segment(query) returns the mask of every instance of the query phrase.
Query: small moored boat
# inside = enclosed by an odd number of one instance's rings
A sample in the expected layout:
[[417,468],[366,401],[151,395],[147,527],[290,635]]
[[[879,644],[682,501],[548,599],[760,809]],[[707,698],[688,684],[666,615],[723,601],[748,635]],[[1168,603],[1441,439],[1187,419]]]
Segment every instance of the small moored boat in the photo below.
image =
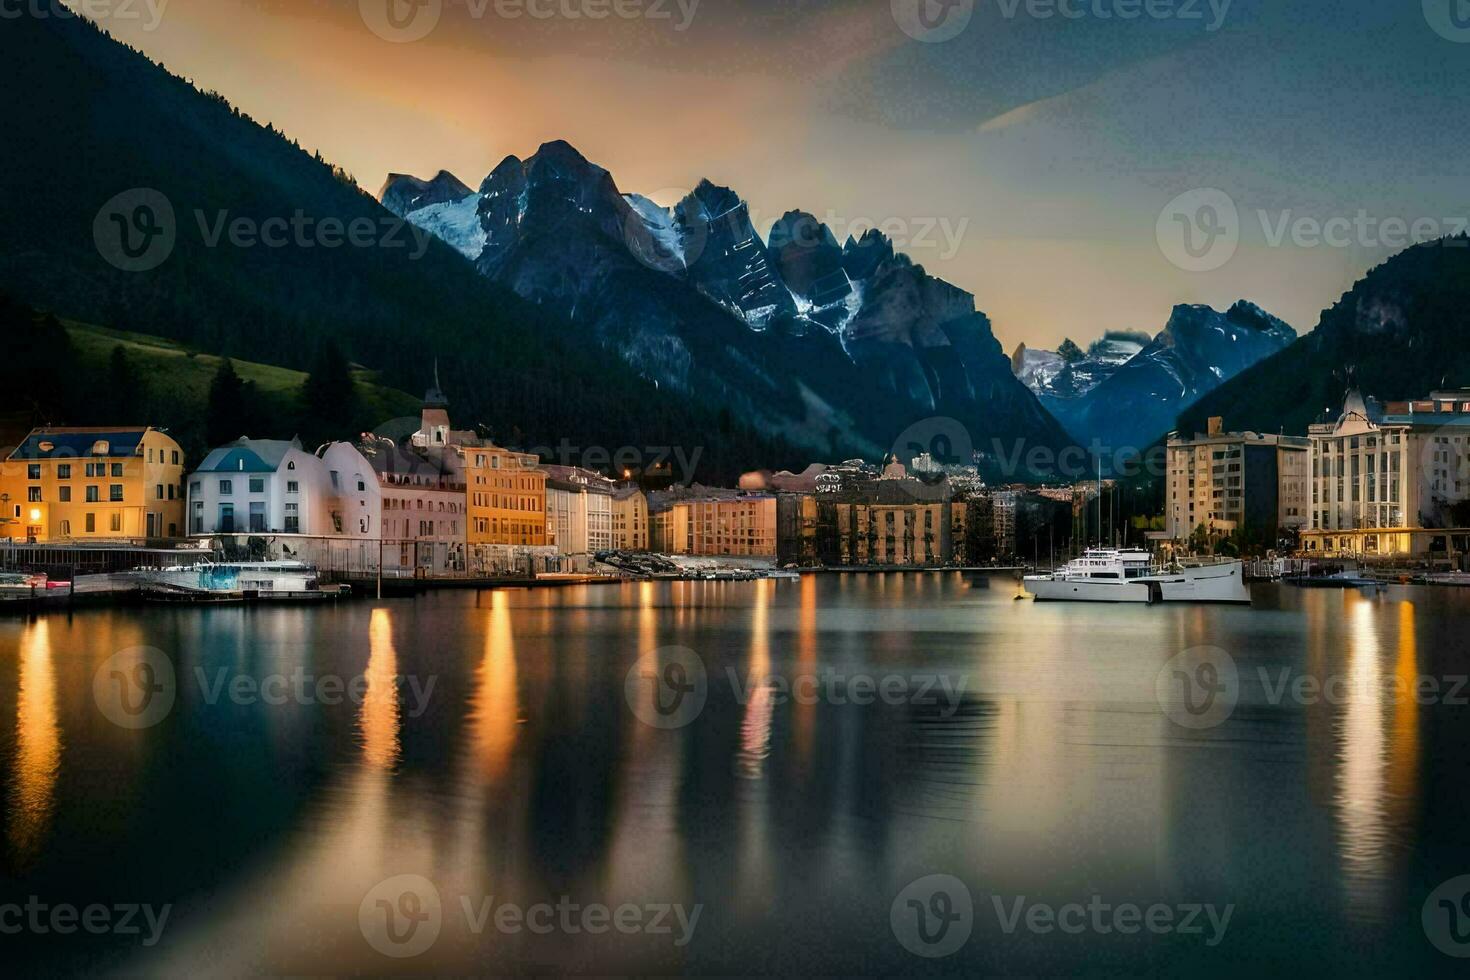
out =
[[320,584],[316,566],[297,561],[261,561],[262,562],[207,563],[146,571],[141,588],[144,598],[151,600],[216,603],[263,601],[319,601],[338,598],[348,593],[348,586]]

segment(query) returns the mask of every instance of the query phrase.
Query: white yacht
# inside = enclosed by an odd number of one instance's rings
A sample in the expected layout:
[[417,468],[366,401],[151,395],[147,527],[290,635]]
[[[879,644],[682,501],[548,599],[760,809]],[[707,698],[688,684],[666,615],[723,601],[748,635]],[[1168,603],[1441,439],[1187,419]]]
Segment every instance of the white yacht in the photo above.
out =
[[1024,576],[1025,590],[1038,600],[1110,602],[1213,602],[1250,604],[1250,593],[1244,581],[1244,564],[1239,560],[1224,560],[1207,564],[1162,566],[1155,565],[1151,555],[1142,549],[1093,548],[1053,573]]

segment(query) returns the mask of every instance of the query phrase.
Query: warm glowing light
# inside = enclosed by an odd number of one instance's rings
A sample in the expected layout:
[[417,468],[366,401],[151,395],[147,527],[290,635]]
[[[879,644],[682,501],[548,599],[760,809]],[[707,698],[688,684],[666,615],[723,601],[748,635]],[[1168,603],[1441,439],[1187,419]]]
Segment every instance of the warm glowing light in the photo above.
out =
[[370,646],[369,661],[365,671],[366,687],[361,708],[360,721],[365,762],[373,768],[390,769],[399,756],[399,715],[396,650],[393,645],[391,616],[386,608],[379,608],[372,611],[369,630]]
[[35,854],[47,831],[54,807],[54,791],[59,769],[61,747],[55,697],[55,678],[47,621],[40,620],[23,632],[21,642],[15,756],[9,838],[18,857],[25,859]]
[[38,521],[41,517],[41,510],[38,508],[31,508],[29,512],[29,516],[32,521]]
[[479,672],[477,691],[472,708],[475,755],[486,781],[493,785],[501,783],[509,770],[518,729],[519,715],[516,663],[508,594],[497,590],[492,597],[492,605]]

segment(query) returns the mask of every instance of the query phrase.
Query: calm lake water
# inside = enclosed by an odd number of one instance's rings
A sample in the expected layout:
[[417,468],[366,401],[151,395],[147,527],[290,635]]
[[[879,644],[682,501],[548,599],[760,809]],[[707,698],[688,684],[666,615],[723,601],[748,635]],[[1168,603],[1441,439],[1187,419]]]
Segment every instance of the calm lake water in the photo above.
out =
[[0,947],[8,960],[48,970],[215,974],[429,973],[970,974],[1326,972],[1355,975],[1462,971],[1470,948],[1470,903],[1452,879],[1470,872],[1470,720],[1466,628],[1470,591],[1395,587],[1380,595],[1258,586],[1255,607],[1143,607],[1020,603],[1008,578],[971,588],[961,576],[885,574],[753,583],[651,583],[536,591],[464,592],[318,608],[129,608],[0,621],[0,771],[3,775]]

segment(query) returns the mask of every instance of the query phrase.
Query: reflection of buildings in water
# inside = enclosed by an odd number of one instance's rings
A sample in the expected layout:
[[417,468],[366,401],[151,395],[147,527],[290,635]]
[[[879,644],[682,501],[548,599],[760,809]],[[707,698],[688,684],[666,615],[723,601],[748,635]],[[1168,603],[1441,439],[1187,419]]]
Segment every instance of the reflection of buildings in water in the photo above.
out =
[[[609,905],[627,902],[677,901],[689,894],[682,835],[678,832],[681,806],[679,798],[686,752],[686,730],[659,730],[639,719],[654,717],[655,686],[651,683],[636,686],[637,710],[625,712],[625,746],[621,754],[608,857],[604,880]],[[655,671],[654,656],[660,644],[658,595],[662,589],[680,590],[688,583],[639,583],[636,626],[638,664]]]
[[54,793],[60,765],[61,743],[56,701],[55,669],[47,621],[43,617],[23,630],[20,643],[15,762],[10,796],[9,839],[11,850],[18,862],[24,864],[38,853],[50,827],[54,809]]
[[737,908],[744,913],[761,916],[768,907],[773,885],[770,824],[771,790],[765,776],[765,765],[769,756],[774,705],[771,678],[769,605],[773,584],[769,579],[754,582],[755,590],[750,622],[750,646],[745,678],[740,685],[747,697],[740,728],[740,741],[735,760],[735,774],[741,778],[735,789],[738,849],[736,892]]

